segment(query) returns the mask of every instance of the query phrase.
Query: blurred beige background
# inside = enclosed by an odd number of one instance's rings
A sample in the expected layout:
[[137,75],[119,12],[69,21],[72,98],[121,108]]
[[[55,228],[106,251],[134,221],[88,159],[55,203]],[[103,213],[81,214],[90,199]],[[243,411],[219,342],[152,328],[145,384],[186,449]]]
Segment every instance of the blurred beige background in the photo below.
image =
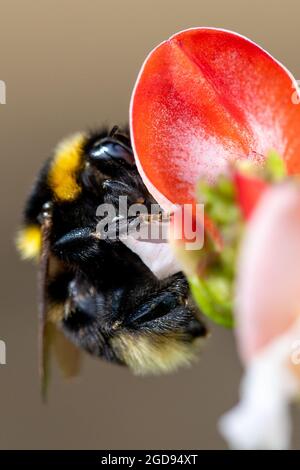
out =
[[[235,352],[232,333],[216,328],[198,365],[170,376],[143,379],[134,377],[125,370],[86,356],[82,376],[71,382],[66,382],[54,371],[47,406],[40,403],[37,368],[37,317],[35,299],[35,268],[28,264],[21,264],[14,250],[13,237],[19,221],[24,198],[39,167],[57,141],[68,133],[106,122],[121,123],[127,121],[130,93],[143,60],[152,48],[175,32],[188,27],[204,25],[228,28],[248,36],[266,48],[300,79],[300,62],[299,58],[300,30],[299,26],[300,4],[298,0],[148,0],[35,0],[0,0],[0,78],[7,83],[7,105],[0,105],[1,205],[1,289],[0,338],[7,343],[7,366],[0,366],[0,448],[50,448],[155,449],[225,448],[216,428],[217,417],[237,401],[241,368]],[[300,448],[300,414],[298,410],[295,420],[296,429],[295,446]]]

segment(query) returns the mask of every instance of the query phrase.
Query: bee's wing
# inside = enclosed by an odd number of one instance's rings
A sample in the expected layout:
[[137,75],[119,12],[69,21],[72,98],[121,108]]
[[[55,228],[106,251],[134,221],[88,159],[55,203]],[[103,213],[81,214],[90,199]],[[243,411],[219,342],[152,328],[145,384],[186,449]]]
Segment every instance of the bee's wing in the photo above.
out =
[[81,351],[72,343],[68,340],[62,332],[53,325],[50,324],[55,331],[52,334],[53,347],[55,356],[59,366],[63,374],[66,378],[70,378],[75,376],[79,374],[80,370],[81,360]]
[[79,372],[80,364],[80,353],[78,349],[65,338],[63,334],[48,317],[48,310],[46,289],[48,280],[49,269],[50,237],[52,226],[52,222],[51,213],[45,211],[43,215],[43,222],[41,226],[42,236],[42,246],[40,258],[38,290],[39,302],[39,336],[38,340],[39,344],[39,371],[42,400],[46,399],[50,373],[52,347],[54,350],[59,366],[66,377],[70,377],[75,375]]
[[40,386],[40,390],[41,396],[43,401],[46,401],[50,372],[50,354],[51,338],[52,332],[50,326],[50,324],[46,324],[41,332],[41,325],[39,325],[39,345],[40,349],[39,354],[39,366]]
[[50,238],[52,223],[50,213],[46,212],[43,215],[43,221],[41,226],[42,242],[38,275],[38,304],[39,308],[38,329],[39,364],[39,369],[40,383],[42,399],[46,399],[47,388],[49,373],[49,354],[50,338],[49,336],[50,332],[47,328],[47,301],[46,288],[48,280],[50,244]]
[[43,352],[42,357],[43,363],[43,367],[41,379],[41,393],[44,401],[47,397],[47,393],[51,372],[52,355],[54,355],[57,361],[59,367],[65,378],[70,378],[79,374],[81,362],[81,351],[67,339],[61,331],[57,328],[55,324],[50,321],[45,324],[43,343]]

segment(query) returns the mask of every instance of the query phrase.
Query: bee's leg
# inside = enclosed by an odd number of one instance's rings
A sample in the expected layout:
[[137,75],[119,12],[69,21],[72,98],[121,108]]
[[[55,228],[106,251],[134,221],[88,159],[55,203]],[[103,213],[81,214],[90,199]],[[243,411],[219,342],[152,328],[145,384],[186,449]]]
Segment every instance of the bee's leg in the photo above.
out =
[[172,292],[166,291],[160,291],[162,292],[157,292],[152,296],[144,301],[128,318],[128,323],[136,323],[136,324],[154,320],[163,316],[176,307],[181,304],[181,299],[177,298]]
[[92,230],[89,228],[80,228],[71,231],[57,240],[52,247],[52,251],[61,259],[68,262],[73,263],[85,263],[90,260],[95,259],[101,250],[99,240],[92,236]]
[[71,342],[95,356],[102,357],[112,362],[123,364],[111,347],[110,342],[110,338],[120,314],[120,303],[124,293],[123,289],[114,289],[110,292],[97,290],[91,285],[87,279],[77,274],[68,285],[68,296],[64,305],[64,316],[59,323],[59,327]]
[[137,277],[146,277],[153,280],[156,278],[146,265],[140,260],[139,256],[134,253],[118,240],[102,240],[96,237],[94,231],[89,228],[81,228],[73,230],[56,241],[52,247],[52,250],[57,257],[62,260],[81,268],[86,273],[97,270],[101,268],[102,274],[105,272],[105,276],[108,282],[112,278],[115,283],[119,280],[123,282],[122,278],[129,275],[133,280]]
[[206,335],[207,331],[206,327],[201,319],[198,311],[190,297],[189,292],[188,284],[182,272],[168,278],[157,286],[152,286],[148,294],[144,288],[142,297],[137,299],[137,306],[131,310],[125,320],[124,326],[138,328],[143,328],[151,325],[151,329],[159,333],[168,329],[167,325],[170,325],[171,330],[175,331],[176,327],[190,337],[202,337]]

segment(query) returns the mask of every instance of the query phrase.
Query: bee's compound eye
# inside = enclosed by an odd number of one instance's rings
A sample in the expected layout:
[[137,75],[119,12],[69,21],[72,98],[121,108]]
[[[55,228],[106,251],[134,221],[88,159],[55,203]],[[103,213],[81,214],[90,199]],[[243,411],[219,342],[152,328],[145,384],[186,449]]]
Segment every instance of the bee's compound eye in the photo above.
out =
[[101,163],[102,162],[107,162],[117,160],[121,163],[124,163],[134,167],[135,163],[134,158],[132,151],[128,148],[117,142],[107,141],[105,142],[101,141],[94,144],[90,152],[90,157],[92,161]]

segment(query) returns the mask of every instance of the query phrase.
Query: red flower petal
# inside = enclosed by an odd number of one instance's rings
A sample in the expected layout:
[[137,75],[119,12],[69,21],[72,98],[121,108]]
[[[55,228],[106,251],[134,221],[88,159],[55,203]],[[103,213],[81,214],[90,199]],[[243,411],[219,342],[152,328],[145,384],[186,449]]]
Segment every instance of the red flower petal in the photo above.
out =
[[269,185],[264,181],[257,178],[251,177],[238,172],[234,174],[234,179],[237,196],[237,200],[242,212],[245,219],[249,219],[254,209],[258,203],[262,195]]
[[229,162],[242,158],[248,158],[257,162],[263,161],[268,151],[273,148],[285,159],[289,173],[298,173],[300,169],[300,107],[292,103],[295,81],[286,69],[261,48],[249,40],[235,33],[211,28],[196,28],[178,33],[152,51],[144,63],[135,87],[131,104],[131,132],[138,166],[148,188],[164,207],[170,207],[170,202],[179,204],[195,201],[195,184],[201,177],[213,182],[217,175],[227,170]]

